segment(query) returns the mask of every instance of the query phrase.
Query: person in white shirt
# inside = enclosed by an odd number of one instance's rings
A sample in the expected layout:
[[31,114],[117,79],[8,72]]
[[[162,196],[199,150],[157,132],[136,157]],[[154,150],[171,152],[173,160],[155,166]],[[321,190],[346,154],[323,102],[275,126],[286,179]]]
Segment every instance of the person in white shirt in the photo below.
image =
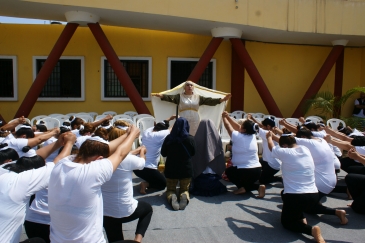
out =
[[[42,146],[46,146],[54,142],[58,139],[59,135],[70,131],[70,128],[67,126],[61,125],[60,128],[60,133],[50,138],[42,144],[44,145]],[[46,162],[53,162],[55,158],[56,158],[59,153],[59,151],[54,151],[51,155],[46,158]]]
[[14,149],[10,148],[9,148],[7,143],[3,143],[5,144],[0,144],[0,165],[14,161],[18,160],[19,159],[19,155],[18,154]]
[[164,175],[157,170],[161,155],[161,147],[163,143],[165,138],[170,132],[169,125],[169,121],[175,118],[175,116],[173,116],[168,119],[158,123],[153,127],[147,129],[143,132],[142,137],[142,144],[146,147],[147,151],[146,156],[146,164],[143,170],[135,170],[134,174],[144,180],[140,184],[140,194],[146,194],[146,188],[153,188],[159,190],[164,190],[166,186],[166,179]]
[[48,188],[48,205],[51,218],[50,231],[50,239],[52,243],[77,242],[91,242],[99,243],[106,242],[103,233],[103,202],[101,190],[101,186],[106,182],[111,179],[113,173],[128,154],[135,138],[139,137],[139,129],[132,125],[128,133],[109,143],[98,136],[89,138],[81,146],[78,154],[69,156],[59,161],[52,171]]
[[225,173],[230,181],[237,186],[237,190],[232,193],[237,194],[242,194],[254,190],[258,190],[259,193],[258,198],[263,198],[265,195],[265,185],[259,185],[254,183],[260,178],[261,172],[261,164],[259,163],[257,142],[255,135],[259,128],[259,125],[249,120],[244,121],[241,127],[232,117],[229,116],[227,112],[223,112],[222,115],[224,125],[232,141],[232,166],[226,169]]
[[72,146],[76,138],[71,134],[63,135],[54,143],[44,147],[36,151],[28,147],[23,150],[24,156],[15,162],[11,162],[4,165],[0,169],[0,198],[1,203],[0,212],[0,242],[5,242],[18,243],[21,235],[22,225],[24,221],[26,209],[28,206],[29,198],[34,194],[48,185],[49,177],[53,167],[45,165],[45,159],[51,153],[66,143],[66,146]]
[[274,176],[276,173],[280,171],[281,164],[280,160],[271,156],[271,152],[268,148],[267,144],[266,135],[268,131],[272,131],[275,127],[275,117],[266,118],[261,122],[257,121],[251,114],[247,114],[247,119],[253,120],[255,122],[260,126],[258,134],[262,140],[262,159],[259,160],[262,166],[262,172],[259,181],[262,184],[266,184],[274,182],[282,182],[282,178]]
[[146,148],[142,146],[131,152],[118,167],[116,171],[113,174],[112,178],[101,187],[103,196],[104,214],[104,218],[103,225],[109,242],[116,242],[124,239],[122,228],[122,224],[138,219],[138,223],[136,228],[134,241],[141,242],[149,225],[153,211],[150,204],[142,201],[138,201],[133,198],[133,187],[132,178],[133,170],[140,170],[144,168],[145,164],[145,158]]
[[281,224],[288,230],[313,236],[317,242],[323,243],[325,242],[321,234],[320,226],[312,226],[307,223],[304,213],[314,207],[318,201],[318,191],[315,184],[314,167],[314,163],[310,151],[304,146],[297,145],[294,136],[291,134],[284,134],[280,137],[279,142],[280,147],[274,145],[272,132],[268,132],[267,134],[268,148],[272,151],[272,155],[282,161],[282,165],[281,167],[283,178],[284,189],[281,194],[283,204],[281,216]]

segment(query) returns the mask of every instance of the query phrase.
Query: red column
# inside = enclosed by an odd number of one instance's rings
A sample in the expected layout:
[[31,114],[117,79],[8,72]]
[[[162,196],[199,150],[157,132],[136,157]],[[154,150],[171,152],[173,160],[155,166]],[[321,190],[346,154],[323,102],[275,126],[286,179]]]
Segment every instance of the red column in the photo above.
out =
[[[244,83],[245,69],[237,53],[233,47],[232,45],[231,58],[231,95],[232,93],[231,102],[231,111],[240,110],[244,111]],[[244,42],[242,39],[242,43],[244,44]]]
[[78,27],[78,24],[72,23],[68,23],[65,27],[59,38],[53,48],[29,90],[18,110],[13,118],[17,118],[21,116],[28,117],[42,90],[64,50],[68,44],[69,41]]
[[[335,72],[335,77],[334,94],[337,100],[339,98],[342,96],[343,76],[344,58],[344,48],[343,50],[336,61]],[[339,107],[339,110],[335,112],[334,117],[335,117],[337,113],[338,117],[341,113],[341,107]]]
[[303,106],[306,100],[310,98],[319,91],[321,87],[333,66],[343,51],[345,47],[341,45],[337,45],[332,48],[332,49],[324,63],[314,79],[312,83],[306,92],[292,116],[293,117],[299,117],[304,115],[303,110]]
[[229,39],[230,40],[234,49],[235,49],[242,63],[250,77],[257,90],[267,109],[270,114],[278,117],[282,117],[282,114],[277,105],[266,85],[247,51],[240,39],[236,38]]
[[88,26],[93,34],[100,47],[105,55],[107,59],[114,71],[119,81],[125,90],[128,96],[135,108],[138,113],[143,114],[150,114],[150,112],[142,99],[142,98],[122,64],[119,59],[114,50],[100,26],[99,23],[89,23]]
[[198,82],[200,78],[216,51],[223,40],[223,38],[219,38],[213,37],[208,46],[201,57],[191,73],[188,78],[188,80],[190,80],[196,83],[198,83]]

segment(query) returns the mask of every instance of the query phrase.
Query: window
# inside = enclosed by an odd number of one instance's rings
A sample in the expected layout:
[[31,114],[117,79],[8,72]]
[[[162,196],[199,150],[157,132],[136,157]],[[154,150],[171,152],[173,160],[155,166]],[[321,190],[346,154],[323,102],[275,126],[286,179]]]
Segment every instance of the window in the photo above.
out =
[[17,60],[15,56],[0,56],[0,101],[17,101]]
[[[41,92],[38,99],[40,101],[84,101],[84,57],[65,57],[60,58],[53,70],[51,74]],[[45,62],[47,57],[34,57],[34,80],[41,69]]]
[[[145,102],[150,100],[152,64],[152,59],[149,57],[119,57],[122,64],[142,98]],[[101,94],[102,100],[107,101],[128,101],[130,100],[125,90],[120,83],[115,73],[107,59],[104,57],[102,57],[101,62]]]
[[[192,71],[199,60],[198,58],[168,58],[168,90],[178,85],[187,80]],[[216,67],[216,60],[212,59],[206,68],[198,82],[199,85],[212,89],[215,89],[216,83],[216,77],[215,73]]]

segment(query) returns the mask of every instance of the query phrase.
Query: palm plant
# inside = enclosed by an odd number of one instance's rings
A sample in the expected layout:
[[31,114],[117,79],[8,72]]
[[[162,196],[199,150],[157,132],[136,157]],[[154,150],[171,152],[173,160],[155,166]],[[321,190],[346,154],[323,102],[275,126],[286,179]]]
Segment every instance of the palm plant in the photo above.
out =
[[323,91],[319,92],[306,101],[304,105],[304,112],[306,115],[310,109],[317,110],[320,114],[318,115],[325,119],[330,118],[340,118],[341,108],[352,95],[359,92],[365,92],[365,87],[356,87],[347,91],[344,95],[340,97],[336,97],[332,92],[327,91]]

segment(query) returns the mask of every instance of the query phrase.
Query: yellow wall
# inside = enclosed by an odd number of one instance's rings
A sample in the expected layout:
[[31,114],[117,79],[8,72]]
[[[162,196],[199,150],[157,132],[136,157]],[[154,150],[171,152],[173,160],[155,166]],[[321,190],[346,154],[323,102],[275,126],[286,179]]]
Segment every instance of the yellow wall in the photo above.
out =
[[[332,48],[327,47],[296,45],[272,44],[246,41],[246,47],[285,118],[291,116],[312,81]],[[167,32],[103,26],[105,33],[119,56],[152,56],[152,92],[157,92],[165,90],[167,86],[167,57],[200,57],[210,41],[212,37]],[[58,25],[22,25],[0,24],[0,55],[16,55],[18,59],[18,102],[0,102],[0,114],[8,121],[13,117],[25,96],[33,80],[32,65],[32,56],[47,56],[65,26]],[[63,56],[85,56],[85,78],[86,86],[84,102],[37,102],[29,117],[44,114],[94,111],[100,113],[107,110],[113,110],[119,113],[134,109],[130,102],[121,102],[101,101],[100,92],[100,59],[103,54],[89,29],[84,27],[79,27],[64,52]],[[344,80],[343,91],[365,84],[365,48],[345,48]],[[230,92],[231,68],[231,42],[224,40],[214,56],[217,61],[217,90]],[[244,110],[248,112],[259,112],[268,113],[249,77],[246,72]],[[320,90],[333,91],[334,81],[334,67]],[[344,115],[351,115],[353,97],[344,108]],[[146,102],[148,108],[152,111],[151,102]]]

